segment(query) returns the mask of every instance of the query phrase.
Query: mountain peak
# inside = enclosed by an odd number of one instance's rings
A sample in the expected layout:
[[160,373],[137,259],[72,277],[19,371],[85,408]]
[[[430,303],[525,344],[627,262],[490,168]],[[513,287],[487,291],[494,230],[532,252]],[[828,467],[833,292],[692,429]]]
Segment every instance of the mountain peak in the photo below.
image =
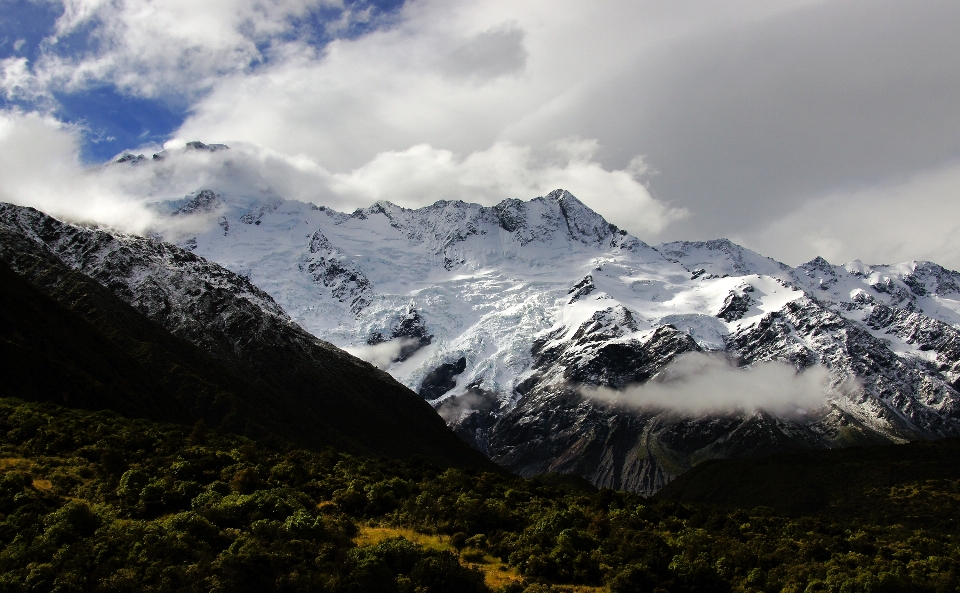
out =
[[220,194],[208,189],[204,189],[199,191],[191,198],[173,212],[173,215],[187,215],[197,213],[206,213],[213,212],[224,207],[224,203]]
[[815,272],[820,272],[829,276],[836,276],[835,267],[822,257],[817,255],[815,258],[797,267],[806,271],[808,275],[812,275]]
[[550,192],[544,197],[549,200],[559,202],[565,199],[571,198],[579,202],[569,191],[562,188],[558,188]]
[[704,241],[677,241],[661,244],[656,247],[667,260],[681,264],[699,276],[706,274],[714,276],[758,274],[764,274],[784,279],[789,277],[789,267],[770,258],[765,257],[726,238]]
[[196,150],[214,152],[229,149],[227,145],[218,143],[210,144],[209,145],[199,141],[191,141],[186,143],[185,149],[192,150]]

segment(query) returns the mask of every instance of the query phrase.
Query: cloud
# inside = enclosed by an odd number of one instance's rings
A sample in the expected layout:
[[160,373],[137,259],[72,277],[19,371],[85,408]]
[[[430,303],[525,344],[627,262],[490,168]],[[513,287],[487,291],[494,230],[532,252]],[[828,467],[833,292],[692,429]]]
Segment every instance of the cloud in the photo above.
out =
[[444,73],[455,78],[472,78],[478,81],[486,81],[497,77],[522,71],[526,65],[527,53],[523,43],[525,31],[510,25],[497,27],[481,32],[462,42],[439,60],[439,66]]
[[[245,142],[260,152],[324,172],[315,198],[350,203],[391,194],[391,184],[405,188],[398,200],[413,205],[440,197],[495,201],[495,196],[531,197],[551,186],[568,188],[613,222],[650,241],[738,236],[772,245],[765,252],[796,261],[810,259],[820,249],[867,259],[876,249],[867,233],[811,233],[779,222],[793,214],[830,206],[856,216],[838,196],[856,194],[861,206],[894,212],[883,199],[908,178],[949,166],[956,157],[960,112],[960,39],[951,26],[960,16],[960,3],[934,0],[904,10],[897,0],[733,0],[721,3],[704,0],[609,2],[478,0],[409,0],[384,20],[367,4],[341,4],[332,0],[113,2],[105,0],[62,0],[65,10],[34,62],[17,55],[0,62],[1,90],[9,97],[49,103],[54,95],[106,84],[140,97],[180,96],[187,119],[175,134],[178,140]],[[948,240],[939,248],[920,230],[902,233],[902,248],[888,257],[951,260],[955,248]],[[950,211],[946,190],[923,203],[935,211]],[[574,139],[587,156],[559,155],[563,139]],[[660,172],[653,178],[638,174],[645,164]],[[784,232],[775,237],[765,229],[779,226]],[[486,181],[481,171],[495,167]]]
[[765,254],[795,265],[813,258],[811,254],[820,255],[837,264],[859,259],[867,263],[879,264],[927,259],[956,270],[960,269],[960,161],[954,161],[942,167],[920,173],[897,183],[869,186],[830,194],[801,202],[800,207],[786,213],[761,230],[738,237],[738,241]]
[[182,154],[173,168],[122,165],[88,168],[80,162],[81,131],[77,127],[66,125],[48,116],[11,110],[0,112],[0,201],[33,207],[55,217],[71,222],[105,227],[136,234],[158,233],[174,238],[197,232],[213,222],[209,217],[198,216],[172,218],[161,214],[150,206],[159,199],[179,198],[196,189],[197,171],[209,169],[210,154]]
[[348,173],[333,174],[330,189],[339,196],[349,198],[359,204],[385,199],[409,207],[425,206],[441,199],[465,201],[493,205],[507,198],[531,199],[557,188],[568,188],[582,201],[608,219],[636,234],[655,235],[671,222],[685,216],[685,211],[667,206],[653,199],[643,183],[644,168],[642,158],[638,156],[626,170],[607,170],[593,158],[598,148],[596,141],[569,139],[555,144],[555,154],[553,159],[535,159],[531,148],[500,141],[486,150],[474,152],[462,158],[449,151],[421,144],[406,150],[381,153],[368,163]]
[[35,114],[14,112],[0,112],[0,200],[35,207],[52,215],[75,221],[96,221],[105,225],[142,232],[149,226],[154,217],[143,205],[130,200],[128,195],[116,190],[110,182],[86,171],[79,161],[79,134],[76,129],[64,125],[51,118]]
[[116,2],[105,0],[60,0],[64,11],[56,21],[53,33],[41,42],[42,54],[29,72],[32,82],[28,85],[21,82],[19,88],[43,87],[46,91],[82,91],[85,87],[109,84],[139,97],[171,96],[192,99],[215,84],[219,76],[233,72],[246,72],[295,46],[311,48],[316,41],[324,42],[356,24],[371,21],[373,11],[370,7],[352,8],[337,0],[286,0],[263,2],[248,0],[209,0],[202,2],[167,0],[163,2]]
[[736,368],[721,356],[698,353],[689,353],[679,357],[651,381],[618,391],[607,388],[581,388],[581,394],[596,400],[646,410],[664,410],[686,415],[749,413],[762,410],[780,417],[801,417],[823,406],[831,392],[829,372],[822,366],[814,366],[798,374],[793,366],[779,362],[761,362],[747,369]]
[[[531,148],[534,158],[544,158],[558,138],[595,138],[603,148],[592,157],[602,171],[624,171],[638,154],[660,172],[646,183],[655,200],[692,214],[663,229],[659,240],[754,234],[798,205],[865,182],[884,184],[955,157],[960,93],[960,38],[949,28],[960,16],[960,4],[938,0],[904,11],[900,3],[826,0],[786,2],[738,1],[733,2],[537,3],[462,0],[455,2],[415,1],[407,4],[395,26],[356,39],[335,41],[321,54],[298,50],[256,72],[227,75],[198,104],[177,135],[184,138],[242,138],[282,152],[305,155],[338,175],[361,169],[380,154],[403,155],[424,146],[468,158],[502,144]],[[629,223],[638,213],[622,211],[611,194],[605,214],[612,222],[638,232],[648,230]],[[583,172],[563,185],[579,196]]]
[[40,100],[45,94],[44,90],[40,88],[38,82],[30,73],[27,58],[21,57],[8,57],[0,61],[0,89],[7,100],[16,99]]
[[[626,170],[607,171],[594,158],[596,142],[570,139],[558,145],[551,158],[535,158],[532,149],[503,142],[464,157],[423,144],[407,150],[381,153],[367,164],[345,173],[333,173],[304,155],[292,156],[251,144],[230,142],[230,150],[212,152],[183,149],[182,143],[171,142],[163,160],[155,161],[149,157],[161,147],[143,147],[146,161],[136,165],[114,164],[84,170],[78,157],[79,131],[42,115],[7,112],[1,116],[0,170],[7,172],[0,188],[4,200],[34,207],[71,221],[99,223],[132,233],[161,232],[171,238],[198,230],[157,214],[150,204],[178,198],[201,189],[211,189],[232,198],[258,200],[282,198],[316,203],[349,212],[384,199],[412,209],[443,199],[457,199],[491,205],[511,197],[527,200],[557,188],[579,188],[575,195],[603,215],[614,218],[630,213],[623,226],[634,232],[655,233],[685,213],[653,200],[643,184],[642,159]],[[198,225],[203,218],[190,217]]]
[[417,339],[400,337],[396,339],[373,345],[367,345],[350,347],[346,347],[345,350],[352,355],[368,362],[381,369],[385,369],[389,367],[400,354],[402,349],[418,343]]
[[[822,198],[865,186],[896,186],[906,177],[943,166],[956,159],[960,126],[960,39],[949,24],[960,20],[960,3],[936,0],[905,10],[896,0],[816,2],[767,18],[704,31],[700,36],[665,45],[637,62],[630,75],[614,79],[569,112],[596,114],[587,121],[571,116],[580,135],[598,138],[622,159],[640,150],[660,172],[652,186],[655,196],[691,210],[695,214],[669,229],[669,239],[755,234],[805,202],[812,208]],[[604,115],[627,104],[635,106],[617,118]],[[782,234],[779,245],[788,248],[797,238]],[[805,261],[817,254],[809,247],[799,259]],[[904,254],[915,246],[907,241]]]
[[479,390],[470,390],[460,395],[449,397],[443,400],[441,404],[437,407],[437,413],[449,424],[459,419],[463,413],[473,411],[488,412],[498,405],[496,393]]
[[[619,78],[636,79],[635,61],[645,53],[658,52],[658,45],[728,23],[768,16],[805,2],[739,2],[722,6],[699,0],[665,4],[652,2],[583,4],[575,1],[515,3],[504,0],[419,1],[406,3],[396,24],[355,39],[337,39],[318,53],[311,48],[290,46],[283,57],[253,72],[228,73],[197,104],[177,136],[196,138],[241,138],[282,152],[306,154],[336,172],[355,169],[383,151],[401,151],[423,143],[462,155],[483,150],[500,141],[542,147],[562,137],[596,137],[577,130],[598,108],[587,104],[598,89]],[[638,108],[633,100],[604,108],[603,118],[621,122]],[[632,140],[633,151],[623,162],[643,152],[644,138]]]

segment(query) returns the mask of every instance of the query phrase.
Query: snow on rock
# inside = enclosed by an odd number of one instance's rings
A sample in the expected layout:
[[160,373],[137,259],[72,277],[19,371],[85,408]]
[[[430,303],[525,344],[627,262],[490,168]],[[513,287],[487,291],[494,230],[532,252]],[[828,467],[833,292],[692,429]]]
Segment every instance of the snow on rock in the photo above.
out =
[[[510,199],[491,207],[446,200],[411,210],[384,200],[349,214],[301,202],[201,192],[159,208],[183,217],[213,207],[221,219],[187,244],[195,254],[220,263],[272,296],[297,323],[324,340],[359,353],[382,344],[391,345],[386,371],[430,400],[458,433],[499,462],[518,472],[573,471],[601,485],[652,493],[677,474],[704,459],[810,447],[879,442],[960,434],[960,274],[927,262],[873,266],[857,261],[838,267],[819,257],[794,269],[726,240],[666,243],[655,248],[615,227],[563,189],[528,201]],[[817,364],[829,370],[832,388],[828,405],[801,418],[780,418],[761,412],[698,418],[617,408],[582,396],[578,384],[619,388],[656,379],[677,355],[693,351],[714,352],[745,368],[770,359],[789,363],[799,371]]]

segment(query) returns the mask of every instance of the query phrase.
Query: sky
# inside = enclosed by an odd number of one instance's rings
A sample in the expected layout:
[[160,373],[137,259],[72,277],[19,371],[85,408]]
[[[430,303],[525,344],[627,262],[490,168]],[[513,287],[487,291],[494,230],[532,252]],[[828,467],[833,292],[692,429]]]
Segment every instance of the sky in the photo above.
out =
[[[890,263],[924,258],[960,270],[960,34],[960,3],[946,0],[725,0],[622,1],[404,0],[0,0],[0,199],[32,205],[64,217],[142,231],[157,223],[143,203],[200,189],[204,185],[310,201],[348,211],[384,199],[412,208],[445,198],[492,204],[508,197],[530,199],[562,186],[608,219],[649,243],[725,237],[793,266],[820,255],[832,262]],[[166,148],[172,157],[162,166],[138,170],[99,166],[126,151],[149,155]],[[177,149],[193,139],[232,147],[217,154],[180,154]]]

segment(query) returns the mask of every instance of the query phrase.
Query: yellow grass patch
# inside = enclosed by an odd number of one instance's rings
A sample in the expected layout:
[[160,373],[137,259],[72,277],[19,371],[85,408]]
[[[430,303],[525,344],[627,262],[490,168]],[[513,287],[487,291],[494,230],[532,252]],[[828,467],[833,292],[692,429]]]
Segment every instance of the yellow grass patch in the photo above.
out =
[[[426,534],[404,528],[376,526],[360,526],[360,532],[354,541],[359,546],[370,546],[375,545],[389,538],[402,537],[425,548],[442,551],[449,551],[457,555],[456,549],[449,543],[449,536]],[[498,559],[488,554],[480,554],[475,551],[470,556],[472,561],[467,561],[460,555],[460,560],[463,565],[478,569],[483,573],[486,584],[491,587],[498,587],[508,583],[522,580],[521,576],[512,568]],[[577,589],[575,593],[581,593]],[[571,593],[576,590],[571,589]]]
[[48,491],[52,490],[53,486],[52,482],[50,480],[42,479],[33,479],[32,484],[35,489],[44,491]]
[[473,568],[478,568],[484,575],[485,584],[489,587],[494,588],[522,580],[521,576],[512,567],[489,555],[485,555],[483,563],[464,563]]
[[14,458],[0,458],[0,470],[7,470],[30,465],[30,461],[24,458]]
[[360,526],[360,534],[353,540],[359,546],[370,546],[375,545],[389,538],[402,537],[413,543],[418,544],[426,548],[437,550],[447,550],[455,552],[454,548],[449,543],[449,538],[445,536],[425,534],[410,529],[393,527],[371,526]]

